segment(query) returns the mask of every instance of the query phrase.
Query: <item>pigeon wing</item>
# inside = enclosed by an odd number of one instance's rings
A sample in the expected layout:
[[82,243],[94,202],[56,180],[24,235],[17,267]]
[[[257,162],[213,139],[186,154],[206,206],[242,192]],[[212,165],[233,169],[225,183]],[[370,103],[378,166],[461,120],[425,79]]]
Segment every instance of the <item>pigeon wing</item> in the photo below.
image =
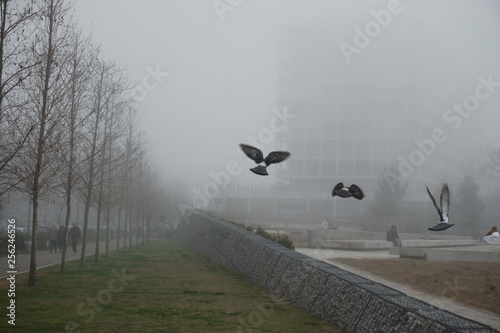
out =
[[448,217],[450,204],[450,194],[448,185],[445,183],[442,187],[440,198],[441,212],[441,214],[447,215],[445,216]]
[[344,186],[342,182],[341,182],[336,185],[335,186],[332,191],[332,197],[337,195],[336,192],[336,191],[341,190],[345,187]]
[[275,163],[279,163],[289,158],[292,155],[288,152],[284,151],[273,151],[268,154],[264,161],[267,167],[268,165]]
[[353,184],[349,187],[349,192],[351,193],[353,197],[359,200],[363,199],[364,198],[364,194],[363,192],[357,185]]
[[438,207],[435,199],[428,188],[429,187],[426,187],[428,195],[429,195],[433,203],[439,214],[441,218],[442,221],[442,213],[439,207]]
[[263,154],[261,150],[252,146],[244,144],[240,144],[239,146],[246,156],[253,160],[258,164],[264,161]]

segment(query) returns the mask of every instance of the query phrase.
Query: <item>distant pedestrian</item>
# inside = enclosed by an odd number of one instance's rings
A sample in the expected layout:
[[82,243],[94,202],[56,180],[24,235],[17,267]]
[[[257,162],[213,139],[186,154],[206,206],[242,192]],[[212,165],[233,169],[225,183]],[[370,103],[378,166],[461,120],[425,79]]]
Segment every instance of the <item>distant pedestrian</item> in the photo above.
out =
[[48,238],[49,244],[49,249],[50,253],[57,253],[57,242],[58,230],[56,225],[54,223],[49,230]]
[[57,236],[57,241],[59,249],[59,253],[60,251],[62,254],[62,250],[65,245],[65,226],[61,225],[59,228]]
[[323,229],[327,230],[329,228],[329,224],[327,220],[326,219],[322,221],[320,225],[320,228]]
[[72,240],[71,241],[73,252],[75,255],[77,252],[77,244],[78,240],[81,236],[81,231],[79,227],[78,227],[76,223],[73,223],[73,227],[71,228],[70,229],[68,233],[68,238]]
[[401,245],[401,244],[397,228],[395,225],[392,225],[390,230],[387,231],[386,238],[387,241],[392,241],[395,247],[400,247]]

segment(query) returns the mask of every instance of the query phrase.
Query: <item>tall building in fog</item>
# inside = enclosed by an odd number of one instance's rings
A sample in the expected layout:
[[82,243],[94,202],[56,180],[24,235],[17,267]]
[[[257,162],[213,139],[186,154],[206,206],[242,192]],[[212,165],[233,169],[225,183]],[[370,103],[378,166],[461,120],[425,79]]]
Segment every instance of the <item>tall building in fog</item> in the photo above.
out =
[[[445,181],[452,183],[459,181],[464,171],[459,159],[469,151],[448,133],[442,116],[448,104],[438,96],[447,89],[445,84],[440,82],[439,73],[435,73],[415,57],[404,57],[405,45],[398,44],[392,50],[386,51],[394,55],[385,61],[379,57],[375,60],[360,59],[348,65],[337,45],[318,29],[294,29],[284,33],[280,44],[280,59],[278,105],[286,108],[296,117],[287,130],[278,137],[278,148],[290,150],[293,155],[286,168],[280,168],[279,176],[290,184],[288,190],[303,194],[278,204],[278,213],[284,214],[288,211],[305,211],[310,215],[330,213],[335,217],[354,217],[373,202],[373,193],[386,170],[397,171],[398,180],[404,179],[408,185],[405,203],[423,207],[429,200],[424,186],[438,184]],[[355,183],[362,187],[366,195],[366,201],[332,199],[330,195],[333,186],[341,180],[346,186]],[[403,53],[395,62],[394,53]]]
[[[363,211],[373,204],[374,193],[385,171],[391,171],[392,181],[404,180],[408,187],[401,204],[421,210],[431,204],[425,189],[426,185],[437,191],[444,181],[454,185],[462,180],[464,170],[461,160],[471,152],[464,143],[458,141],[443,117],[444,111],[451,106],[450,99],[460,101],[460,92],[450,91],[445,81],[454,78],[454,72],[443,67],[442,72],[436,72],[429,62],[416,56],[407,57],[408,53],[418,52],[418,41],[411,40],[384,48],[383,54],[373,59],[369,56],[379,50],[364,50],[348,64],[339,48],[339,41],[334,39],[327,29],[298,27],[284,31],[280,40],[277,105],[295,116],[286,129],[277,135],[276,149],[289,150],[293,157],[285,163],[276,165],[276,174],[280,184],[287,184],[265,194],[261,193],[253,198],[233,192],[229,195],[231,204],[225,207],[246,210],[248,214],[276,215],[282,220],[313,220],[328,218],[356,222]],[[339,181],[347,185],[355,183],[364,190],[366,198],[362,200],[331,198],[331,190]],[[236,205],[239,199],[246,203]],[[444,72],[447,79],[441,79]]]

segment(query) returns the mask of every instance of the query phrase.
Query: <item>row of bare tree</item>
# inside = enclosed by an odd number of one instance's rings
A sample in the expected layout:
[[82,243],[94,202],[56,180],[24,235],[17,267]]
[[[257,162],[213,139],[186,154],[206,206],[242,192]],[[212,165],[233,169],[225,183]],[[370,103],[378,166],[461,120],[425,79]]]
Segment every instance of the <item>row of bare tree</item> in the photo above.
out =
[[[152,216],[158,209],[165,194],[158,185],[157,176],[146,159],[147,150],[143,134],[139,127],[139,114],[130,92],[131,85],[122,69],[115,64],[101,59],[98,46],[93,45],[90,37],[83,36],[70,14],[72,6],[63,0],[26,0],[22,1],[0,0],[1,19],[0,36],[0,196],[11,190],[27,194],[32,205],[31,259],[29,277],[29,286],[36,284],[36,261],[38,212],[40,201],[61,197],[66,200],[65,233],[67,234],[72,215],[72,199],[78,192],[84,207],[80,266],[85,264],[89,212],[94,208],[97,212],[95,261],[99,260],[99,240],[106,239],[106,257],[109,251],[110,225],[111,215],[116,217],[117,248],[133,245],[131,229],[150,231]],[[135,244],[147,242],[150,232],[136,232]],[[62,247],[61,273],[65,272],[66,245]],[[99,234],[105,224],[105,234]]]

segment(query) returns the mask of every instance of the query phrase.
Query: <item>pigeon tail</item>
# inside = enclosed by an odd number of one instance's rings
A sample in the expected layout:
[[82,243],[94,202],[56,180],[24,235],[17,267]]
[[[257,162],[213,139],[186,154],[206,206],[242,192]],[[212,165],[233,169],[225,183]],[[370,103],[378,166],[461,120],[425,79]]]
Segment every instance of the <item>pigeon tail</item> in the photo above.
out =
[[450,224],[446,222],[441,222],[436,225],[432,227],[428,228],[428,230],[435,231],[443,231],[453,226],[455,224]]
[[267,176],[268,175],[267,168],[268,167],[261,165],[259,165],[249,170],[256,174],[258,175],[265,176]]

